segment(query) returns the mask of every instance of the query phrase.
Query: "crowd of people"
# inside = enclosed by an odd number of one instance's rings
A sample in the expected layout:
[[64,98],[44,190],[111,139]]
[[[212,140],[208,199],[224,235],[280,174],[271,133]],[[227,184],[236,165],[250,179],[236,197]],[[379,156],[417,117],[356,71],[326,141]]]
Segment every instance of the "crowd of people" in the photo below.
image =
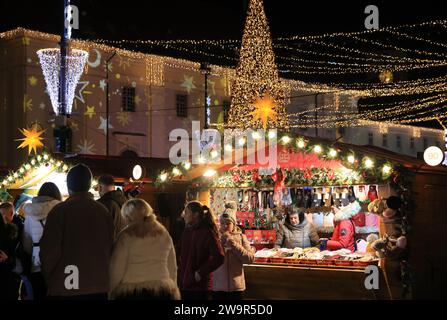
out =
[[81,163],[70,169],[67,175],[68,198],[64,201],[56,185],[49,182],[43,184],[38,193],[30,202],[22,204],[18,211],[11,202],[0,203],[0,299],[31,299],[35,300],[50,299],[87,299],[91,300],[122,299],[130,300],[153,299],[187,300],[204,299],[242,299],[245,288],[243,264],[253,262],[254,250],[236,223],[236,203],[228,203],[224,211],[219,214],[219,228],[209,208],[197,201],[187,203],[183,212],[184,228],[175,244],[166,228],[157,219],[151,206],[144,200],[137,198],[127,199],[122,190],[115,190],[115,181],[111,175],[102,176],[98,181],[100,199],[95,200],[90,192],[92,177],[90,169]]

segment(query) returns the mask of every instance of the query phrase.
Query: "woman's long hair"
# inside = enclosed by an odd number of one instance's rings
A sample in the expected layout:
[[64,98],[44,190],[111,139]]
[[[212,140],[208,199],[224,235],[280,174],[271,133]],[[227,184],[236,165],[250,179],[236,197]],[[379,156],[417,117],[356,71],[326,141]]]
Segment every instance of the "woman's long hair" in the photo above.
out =
[[164,226],[160,224],[157,220],[152,208],[144,199],[134,198],[125,202],[121,210],[122,216],[127,219],[131,221],[131,222],[123,231],[140,238],[143,238],[147,236],[151,237],[156,236],[162,234],[165,230]]
[[187,204],[185,209],[188,208],[191,212],[199,214],[199,218],[201,222],[202,223],[207,227],[217,236],[218,234],[218,230],[216,224],[214,220],[214,217],[211,211],[206,205],[202,205],[199,201],[192,201]]
[[62,196],[58,188],[54,183],[50,182],[43,183],[39,190],[38,195],[39,196],[47,196],[57,200],[62,201]]

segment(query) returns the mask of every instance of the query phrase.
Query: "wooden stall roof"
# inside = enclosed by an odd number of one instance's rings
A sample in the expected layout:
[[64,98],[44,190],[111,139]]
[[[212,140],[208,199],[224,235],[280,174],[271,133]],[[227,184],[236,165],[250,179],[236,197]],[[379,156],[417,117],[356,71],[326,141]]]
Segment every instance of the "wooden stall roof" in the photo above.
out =
[[[356,153],[360,153],[374,158],[375,157],[385,159],[396,164],[401,164],[420,173],[429,173],[434,174],[447,175],[447,166],[439,165],[435,167],[427,165],[423,159],[421,159],[393,152],[379,147],[367,145],[356,145],[339,142],[335,142],[324,139],[309,138],[314,143],[319,143],[333,144],[334,147],[339,148],[346,151],[351,150]],[[221,163],[217,163],[202,165],[194,165],[190,172],[190,178],[194,179],[200,176],[208,169],[213,169],[217,171],[226,171],[236,166],[233,163],[232,165]],[[243,159],[247,159],[247,154],[245,154]]]
[[[141,158],[143,157],[128,158],[117,156],[87,155],[75,155],[77,156],[63,158],[64,162],[74,165],[75,164],[82,163],[89,166],[94,176],[99,176],[103,174],[110,174],[114,176],[117,182],[122,182],[132,177],[132,170],[135,165],[140,165],[147,171],[143,179],[144,182],[153,182],[151,178],[155,176],[159,171],[172,169],[172,165],[169,159],[163,158]],[[173,182],[181,182],[186,180],[180,178]]]

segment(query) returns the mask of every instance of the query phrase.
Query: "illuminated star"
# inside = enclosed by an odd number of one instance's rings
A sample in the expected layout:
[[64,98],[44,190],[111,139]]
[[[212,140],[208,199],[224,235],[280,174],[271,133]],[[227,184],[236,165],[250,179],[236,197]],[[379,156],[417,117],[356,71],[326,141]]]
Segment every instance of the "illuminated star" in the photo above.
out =
[[105,79],[101,79],[99,82],[99,87],[104,91],[107,84]]
[[24,138],[18,139],[15,140],[18,141],[22,141],[22,143],[18,146],[18,150],[20,148],[24,148],[28,147],[28,154],[31,154],[31,151],[35,151],[33,152],[36,153],[37,149],[44,146],[42,142],[43,138],[41,136],[45,131],[46,130],[38,131],[37,126],[34,126],[30,129],[19,129],[19,131],[23,134]]
[[130,113],[128,112],[118,112],[117,117],[118,122],[123,126],[125,126],[131,122],[132,122],[132,118]]
[[79,81],[78,83],[78,87],[79,89],[75,91],[75,98],[82,102],[83,103],[85,103],[84,94],[89,94],[93,93],[90,91],[86,91],[85,88],[88,86],[89,82],[90,81]]
[[32,75],[32,77],[31,75],[28,79],[28,81],[31,86],[35,86],[37,83],[37,78]]
[[79,127],[77,122],[73,121],[70,121],[69,124],[70,128],[74,131],[79,131]]
[[30,39],[27,37],[23,37],[22,40],[22,44],[24,44],[26,46],[30,44]]
[[81,142],[82,143],[77,145],[78,151],[81,154],[93,154],[95,150],[95,146],[93,142],[90,140],[88,140],[86,139]]
[[84,115],[89,117],[90,121],[95,114],[96,116],[95,108],[94,106],[87,106]]
[[138,105],[139,105],[140,101],[141,103],[141,99],[138,94],[137,96],[136,94],[135,99],[135,104]]
[[[107,119],[102,117],[101,115],[100,117],[100,124],[98,128],[99,129],[104,131],[104,134],[107,134]],[[109,129],[113,129],[114,128],[111,124],[109,120],[108,127]]]
[[104,69],[105,71],[109,70],[107,71],[112,72],[113,68],[113,63],[111,62],[107,63],[108,64],[104,63]]
[[25,93],[23,100],[23,110],[24,112],[28,111],[32,111],[32,105],[33,107],[32,100],[33,99],[28,99],[28,97]]
[[193,76],[190,76],[184,75],[184,80],[182,84],[181,83],[181,87],[185,87],[189,95],[190,91],[196,88],[196,85],[195,87]]
[[256,108],[254,111],[250,113],[253,117],[253,121],[256,122],[259,120],[261,120],[264,129],[266,129],[268,120],[276,121],[277,113],[274,109],[275,107],[275,102],[267,91],[263,98],[257,97],[252,105]]

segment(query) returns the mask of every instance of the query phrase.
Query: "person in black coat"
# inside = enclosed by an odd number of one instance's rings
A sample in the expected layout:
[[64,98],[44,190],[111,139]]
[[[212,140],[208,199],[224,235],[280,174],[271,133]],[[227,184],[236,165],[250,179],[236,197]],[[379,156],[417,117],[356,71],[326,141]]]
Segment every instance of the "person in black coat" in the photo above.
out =
[[0,215],[0,285],[0,300],[18,300],[18,293],[15,276],[13,272],[15,265],[15,243],[17,240],[18,235],[17,228],[13,223],[6,222],[2,215]]

